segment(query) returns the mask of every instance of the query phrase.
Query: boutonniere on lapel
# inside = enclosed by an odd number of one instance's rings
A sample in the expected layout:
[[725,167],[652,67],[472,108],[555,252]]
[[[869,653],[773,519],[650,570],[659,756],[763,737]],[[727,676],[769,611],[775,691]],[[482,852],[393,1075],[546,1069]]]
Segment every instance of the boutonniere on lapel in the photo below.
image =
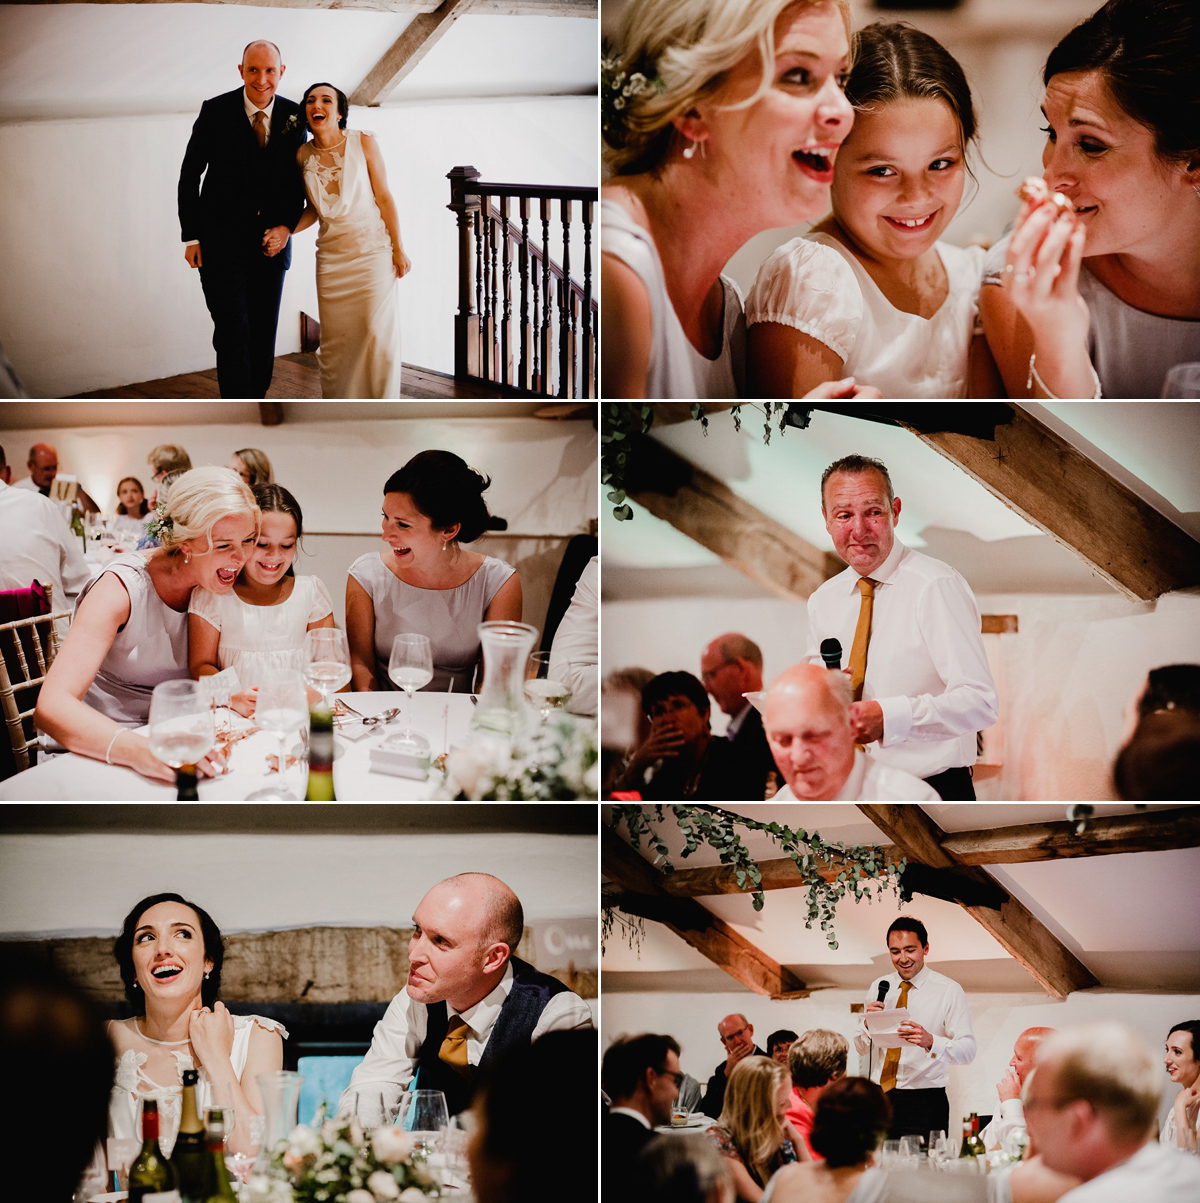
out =
[[282,128],[281,133],[286,134],[293,132],[301,126],[300,118],[298,114],[293,113],[287,119]]

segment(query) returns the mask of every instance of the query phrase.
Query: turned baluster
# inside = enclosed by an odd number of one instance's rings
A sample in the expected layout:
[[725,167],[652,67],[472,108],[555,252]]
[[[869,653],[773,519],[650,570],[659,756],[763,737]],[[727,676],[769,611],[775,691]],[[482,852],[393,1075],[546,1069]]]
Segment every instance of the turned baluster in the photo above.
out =
[[551,391],[552,338],[551,321],[550,260],[550,217],[551,201],[547,197],[539,201],[542,223],[542,276],[544,305],[540,335],[542,367],[543,369],[540,392],[548,396]]
[[585,199],[581,203],[583,230],[584,262],[584,278],[582,304],[582,339],[581,394],[591,398],[596,396],[594,381],[596,370],[596,334],[592,321],[592,251],[591,247],[593,212],[593,202]]
[[518,271],[520,278],[521,307],[520,316],[520,331],[519,388],[528,391],[533,386],[530,360],[530,339],[528,293],[528,278],[530,267],[528,224],[529,220],[529,197],[520,197],[519,204],[521,223],[521,238],[518,254]]
[[501,323],[501,372],[500,379],[506,384],[513,384],[512,290],[511,283],[512,266],[511,257],[511,242],[509,226],[509,196],[501,196],[500,201],[500,230],[502,242],[502,291],[503,299]]

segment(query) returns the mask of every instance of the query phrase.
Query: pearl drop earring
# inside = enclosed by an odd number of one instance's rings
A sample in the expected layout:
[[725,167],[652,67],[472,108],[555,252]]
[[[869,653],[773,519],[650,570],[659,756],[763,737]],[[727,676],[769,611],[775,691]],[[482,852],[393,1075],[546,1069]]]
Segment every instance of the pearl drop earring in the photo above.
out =
[[693,140],[691,140],[690,145],[682,151],[684,158],[690,160],[694,157],[697,143]]

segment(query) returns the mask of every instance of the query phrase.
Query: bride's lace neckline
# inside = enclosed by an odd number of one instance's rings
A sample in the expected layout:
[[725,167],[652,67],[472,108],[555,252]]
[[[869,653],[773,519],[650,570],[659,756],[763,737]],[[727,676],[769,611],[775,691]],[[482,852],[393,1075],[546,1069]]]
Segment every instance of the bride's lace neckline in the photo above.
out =
[[183,1040],[169,1041],[159,1040],[149,1037],[141,1028],[137,1018],[135,1016],[133,1020],[135,1030],[140,1037],[150,1043],[163,1046],[175,1046],[188,1044],[191,1038],[184,1038]]

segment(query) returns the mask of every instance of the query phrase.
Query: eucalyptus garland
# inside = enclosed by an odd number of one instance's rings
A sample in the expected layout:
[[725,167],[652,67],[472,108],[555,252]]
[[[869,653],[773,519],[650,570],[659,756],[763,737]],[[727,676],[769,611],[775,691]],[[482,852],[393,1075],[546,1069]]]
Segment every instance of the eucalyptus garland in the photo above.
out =
[[[722,864],[733,866],[738,888],[751,893],[754,911],[762,910],[765,902],[761,873],[754,858],[743,842],[738,828],[767,835],[794,862],[807,889],[808,905],[805,928],[817,921],[830,949],[838,949],[834,921],[837,903],[850,894],[857,903],[898,889],[906,860],[890,861],[879,844],[852,845],[822,840],[819,834],[776,822],[763,822],[713,805],[642,805],[623,803],[613,805],[611,826],[616,830],[624,822],[634,847],[640,847],[644,835],[656,854],[653,864],[667,874],[675,870],[668,844],[654,825],[672,819],[684,837],[683,859],[705,844],[717,851]],[[825,880],[831,869],[838,870],[832,880]],[[606,932],[612,928],[606,917]]]
[[[611,486],[606,498],[614,505],[613,515],[621,522],[633,519],[634,513],[627,500],[625,486],[635,437],[649,432],[655,415],[652,406],[641,402],[606,402],[601,407],[601,427],[600,431],[602,483]],[[773,428],[776,424],[781,434],[786,430],[786,413],[788,402],[765,401],[752,407],[761,409],[764,416],[763,435],[764,446],[770,444]],[[710,418],[702,403],[696,402],[691,405],[691,417],[700,423],[707,438]],[[735,432],[741,432],[743,403],[735,403],[729,410]]]

